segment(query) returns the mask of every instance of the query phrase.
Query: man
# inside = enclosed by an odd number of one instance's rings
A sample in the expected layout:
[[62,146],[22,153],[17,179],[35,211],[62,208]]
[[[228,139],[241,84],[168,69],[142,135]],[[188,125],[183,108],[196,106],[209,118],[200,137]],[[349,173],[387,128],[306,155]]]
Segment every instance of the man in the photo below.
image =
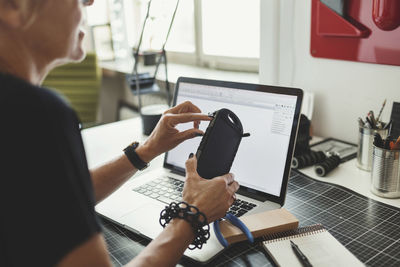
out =
[[[75,114],[57,95],[40,86],[47,73],[56,66],[69,62],[82,60],[85,54],[82,48],[84,32],[80,30],[82,19],[82,9],[84,5],[91,5],[94,1],[70,0],[0,0],[0,116],[2,127],[0,132],[1,162],[0,208],[1,212],[0,229],[0,266],[107,266],[111,265],[94,206],[99,201],[105,198],[136,173],[137,167],[122,151],[120,156],[104,165],[89,171],[79,130],[79,124]],[[187,102],[167,110],[146,142],[131,151],[143,162],[148,163],[155,157],[169,150],[185,140],[195,137],[197,133],[202,133],[198,128],[200,121],[210,119],[191,103]],[[210,180],[202,179],[196,172],[197,158],[193,157],[186,162],[187,177],[183,193],[183,201],[198,208],[206,217],[209,223],[223,216],[232,202],[239,185],[230,174]],[[135,258],[127,265],[166,266],[175,265],[195,236],[196,222],[174,218],[160,235],[154,240]],[[193,128],[180,133],[174,126],[193,121]]]

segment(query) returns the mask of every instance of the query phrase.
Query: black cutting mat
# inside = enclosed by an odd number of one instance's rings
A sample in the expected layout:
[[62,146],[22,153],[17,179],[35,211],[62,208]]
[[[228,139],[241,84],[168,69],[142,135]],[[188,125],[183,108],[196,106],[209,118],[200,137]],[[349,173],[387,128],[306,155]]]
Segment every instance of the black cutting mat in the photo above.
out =
[[[360,195],[343,187],[318,181],[308,177],[294,170],[288,184],[288,193],[284,207],[294,214],[300,220],[300,226],[322,223],[324,227],[364,263],[369,266],[400,266],[400,209],[384,204]],[[104,219],[104,234],[109,250],[111,258],[115,266],[120,266],[125,264],[138,254],[149,241],[124,229]],[[260,243],[252,245],[245,243],[236,244],[210,262],[209,266],[273,266]],[[184,257],[178,266],[193,266],[198,264]]]

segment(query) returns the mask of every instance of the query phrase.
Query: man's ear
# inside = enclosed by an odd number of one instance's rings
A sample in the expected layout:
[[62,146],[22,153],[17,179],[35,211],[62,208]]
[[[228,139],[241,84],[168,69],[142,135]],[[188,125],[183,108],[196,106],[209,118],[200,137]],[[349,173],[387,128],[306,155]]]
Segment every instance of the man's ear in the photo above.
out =
[[24,20],[23,11],[21,7],[18,2],[19,1],[9,0],[0,0],[0,23],[14,29],[22,27],[24,24]]

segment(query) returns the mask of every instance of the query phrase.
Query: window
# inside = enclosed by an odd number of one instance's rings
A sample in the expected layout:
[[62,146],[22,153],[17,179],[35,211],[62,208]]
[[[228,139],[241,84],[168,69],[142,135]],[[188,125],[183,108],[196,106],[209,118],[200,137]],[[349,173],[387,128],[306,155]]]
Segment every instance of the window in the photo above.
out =
[[[260,24],[260,0],[180,0],[174,23],[166,47],[169,62],[193,64],[215,68],[258,72]],[[116,58],[126,57],[130,49],[138,43],[149,0],[104,0],[95,2],[93,6],[87,8],[89,25],[93,26],[106,23],[110,24]],[[150,18],[146,24],[146,28],[141,49],[156,50],[160,48],[165,39],[171,17],[178,0],[151,0]]]
[[216,55],[232,57],[259,58],[259,1],[249,0],[251,1],[235,0],[203,0],[201,13],[202,17],[202,43],[204,54],[209,55]]
[[[105,59],[123,58],[128,56],[128,49],[126,29],[126,23],[124,13],[124,6],[122,0],[104,0],[102,1],[95,1],[95,4],[87,8],[87,22],[89,26],[91,26],[95,47],[100,59],[107,60]],[[114,55],[111,58],[110,54]]]
[[194,0],[181,0],[180,2],[168,42],[165,48],[169,51],[181,52],[190,53],[195,53],[196,49],[195,42],[195,37],[194,4]]

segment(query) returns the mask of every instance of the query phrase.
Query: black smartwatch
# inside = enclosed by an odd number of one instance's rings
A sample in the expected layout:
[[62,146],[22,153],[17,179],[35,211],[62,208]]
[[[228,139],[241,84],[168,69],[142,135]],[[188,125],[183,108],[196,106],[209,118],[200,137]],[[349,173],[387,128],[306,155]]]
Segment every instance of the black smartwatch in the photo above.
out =
[[139,145],[139,143],[138,142],[134,142],[128,146],[123,150],[125,154],[134,167],[138,169],[138,170],[142,170],[146,169],[149,165],[149,164],[143,161],[136,152],[135,150]]

